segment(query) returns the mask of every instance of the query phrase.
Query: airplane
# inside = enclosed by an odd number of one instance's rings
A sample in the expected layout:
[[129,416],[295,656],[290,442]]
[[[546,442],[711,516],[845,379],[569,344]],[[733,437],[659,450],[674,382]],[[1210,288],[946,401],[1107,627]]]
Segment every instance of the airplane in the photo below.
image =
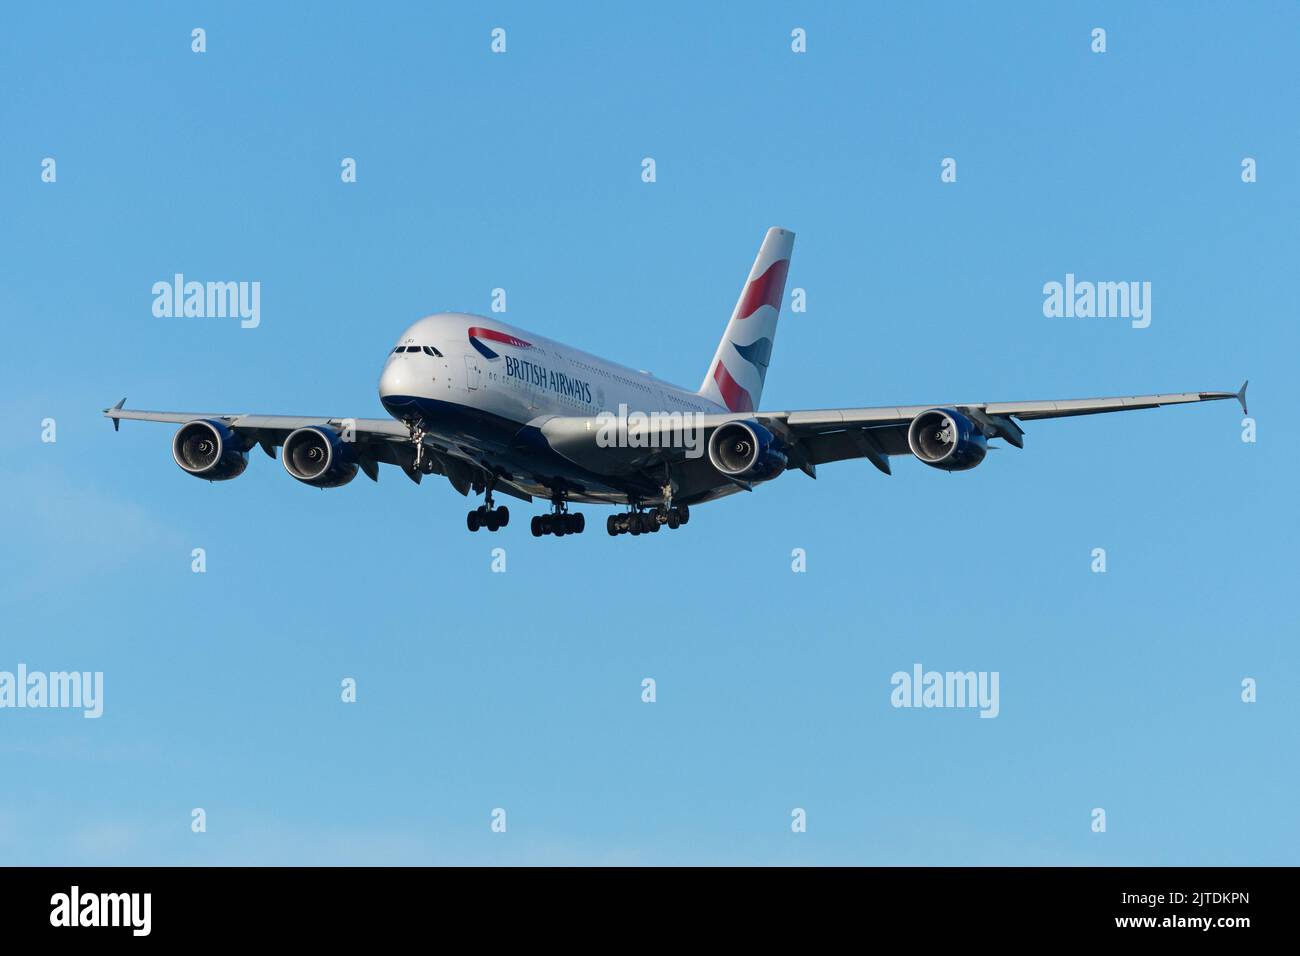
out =
[[380,464],[395,465],[418,484],[424,476],[441,475],[463,496],[483,494],[483,503],[466,515],[467,529],[495,532],[509,523],[509,509],[495,504],[495,492],[527,502],[548,501],[551,510],[531,519],[533,536],[582,534],[586,517],[569,509],[576,504],[612,505],[626,509],[607,517],[608,535],[643,535],[688,524],[691,507],[754,488],[793,469],[815,478],[818,465],[863,458],[889,476],[891,457],[912,455],[928,466],[952,472],[978,467],[994,438],[1023,449],[1022,422],[1236,398],[1246,414],[1246,384],[1241,389],[1050,401],[982,402],[785,411],[760,411],[795,234],[777,226],[767,232],[701,386],[693,391],[486,316],[448,312],[423,317],[404,330],[384,363],[377,389],[388,419],[305,417],[235,413],[161,412],[124,409],[125,399],[103,412],[119,429],[122,419],[180,424],[172,443],[173,459],[187,474],[217,482],[241,476],[254,446],[274,458],[279,447],[285,471],[307,485],[325,489],[346,485],[360,472],[377,482]]

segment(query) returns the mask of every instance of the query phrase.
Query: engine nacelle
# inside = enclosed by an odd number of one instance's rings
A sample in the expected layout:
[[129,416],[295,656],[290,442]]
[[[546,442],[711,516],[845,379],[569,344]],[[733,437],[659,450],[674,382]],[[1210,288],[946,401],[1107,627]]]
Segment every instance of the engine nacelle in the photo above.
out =
[[762,481],[776,477],[786,469],[787,459],[783,443],[763,426],[753,421],[730,421],[713,430],[708,445],[708,452],[711,463],[719,472],[728,477],[746,481]]
[[936,408],[919,413],[909,425],[907,436],[910,450],[920,460],[928,465],[948,471],[968,470],[980,464],[987,453],[987,441],[980,428],[967,417],[952,409]]
[[344,441],[337,431],[325,426],[307,426],[296,430],[288,435],[283,444],[282,461],[285,468],[292,477],[314,487],[329,488],[345,485],[354,479],[358,470],[354,444]]
[[185,423],[175,434],[172,445],[173,457],[177,464],[189,474],[212,481],[233,479],[243,473],[247,466],[249,443],[221,421],[200,419]]

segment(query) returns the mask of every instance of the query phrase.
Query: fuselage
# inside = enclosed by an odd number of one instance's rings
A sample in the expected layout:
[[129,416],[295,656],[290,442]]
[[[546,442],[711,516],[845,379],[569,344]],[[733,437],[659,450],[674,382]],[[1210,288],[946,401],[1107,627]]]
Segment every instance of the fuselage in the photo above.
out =
[[669,412],[720,413],[727,409],[687,389],[492,318],[462,313],[440,313],[423,318],[406,329],[387,357],[379,381],[379,396],[387,412],[398,420],[418,425],[431,437],[450,448],[473,448],[523,486],[536,485],[535,494],[556,482],[569,489],[574,500],[606,501],[655,500],[656,486],[624,476],[598,474],[555,453],[540,436],[537,428],[550,416],[595,417],[602,414]]

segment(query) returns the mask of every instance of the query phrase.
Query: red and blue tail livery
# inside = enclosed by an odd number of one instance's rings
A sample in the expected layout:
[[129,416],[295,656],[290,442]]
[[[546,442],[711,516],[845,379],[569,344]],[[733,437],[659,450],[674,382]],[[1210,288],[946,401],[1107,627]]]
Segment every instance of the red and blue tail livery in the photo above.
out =
[[780,228],[772,228],[767,232],[700,390],[701,394],[735,412],[749,412],[757,408],[771,355],[793,247],[794,233]]

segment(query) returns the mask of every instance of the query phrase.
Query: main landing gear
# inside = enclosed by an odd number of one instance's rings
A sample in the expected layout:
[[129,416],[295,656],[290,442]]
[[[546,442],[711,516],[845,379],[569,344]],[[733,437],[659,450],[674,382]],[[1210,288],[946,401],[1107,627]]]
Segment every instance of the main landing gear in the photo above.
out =
[[581,513],[568,513],[567,504],[563,499],[557,498],[552,501],[553,512],[548,515],[534,516],[531,520],[531,533],[535,537],[546,535],[563,536],[569,534],[581,534],[585,529],[585,516]]
[[607,533],[612,536],[628,533],[636,535],[658,532],[663,525],[674,530],[689,522],[689,508],[685,505],[670,507],[659,507],[645,512],[638,508],[620,515],[610,515],[607,519]]
[[481,526],[491,533],[507,526],[509,522],[509,510],[505,506],[493,507],[492,486],[490,483],[486,488],[484,504],[467,513],[467,527],[470,532],[477,532]]

